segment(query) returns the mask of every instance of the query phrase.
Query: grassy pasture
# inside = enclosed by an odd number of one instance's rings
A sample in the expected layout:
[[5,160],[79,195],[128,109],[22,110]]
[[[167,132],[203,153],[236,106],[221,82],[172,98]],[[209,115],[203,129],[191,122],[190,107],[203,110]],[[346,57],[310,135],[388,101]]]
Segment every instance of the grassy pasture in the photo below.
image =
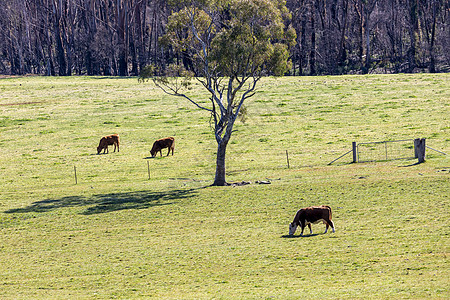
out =
[[[169,299],[323,299],[450,299],[449,278],[450,233],[449,229],[450,157],[428,150],[425,164],[415,165],[415,159],[352,164],[349,155],[328,167],[329,162],[350,150],[352,141],[361,142],[427,137],[427,145],[450,154],[450,76],[446,74],[391,75],[267,78],[261,81],[259,92],[247,102],[248,115],[245,123],[238,123],[227,152],[227,178],[229,182],[271,180],[271,185],[252,184],[238,187],[210,187],[214,176],[216,146],[209,125],[210,117],[184,100],[167,96],[150,83],[139,84],[135,78],[75,77],[25,77],[0,79],[0,299],[125,299],[142,298]],[[288,237],[288,227],[298,208],[326,203],[332,207],[336,233],[322,234],[325,225],[313,225],[314,235]],[[148,159],[153,140],[170,135],[176,138],[174,156]],[[117,132],[121,138],[121,152],[95,155],[100,136]],[[202,89],[195,85],[190,93],[200,101],[207,101]],[[287,169],[286,150],[291,164]],[[74,166],[77,171],[77,185],[74,176]]]

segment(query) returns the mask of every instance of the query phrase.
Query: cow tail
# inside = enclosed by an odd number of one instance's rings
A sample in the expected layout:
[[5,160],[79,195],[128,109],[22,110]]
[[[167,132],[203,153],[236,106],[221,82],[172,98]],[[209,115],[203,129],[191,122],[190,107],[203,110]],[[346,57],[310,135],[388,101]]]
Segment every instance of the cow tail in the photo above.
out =
[[330,216],[329,214],[329,219],[332,220],[332,210],[330,206],[326,206],[329,210]]

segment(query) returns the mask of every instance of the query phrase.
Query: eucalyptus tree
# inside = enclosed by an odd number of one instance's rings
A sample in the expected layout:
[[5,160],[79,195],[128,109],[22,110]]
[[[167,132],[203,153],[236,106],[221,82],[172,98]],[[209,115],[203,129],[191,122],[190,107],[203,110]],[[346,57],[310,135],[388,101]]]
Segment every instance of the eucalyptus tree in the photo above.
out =
[[[170,16],[167,26],[167,32],[161,39],[162,44],[173,49],[182,58],[182,62],[162,68],[149,66],[140,73],[140,80],[152,79],[162,90],[168,94],[185,98],[197,107],[211,114],[215,139],[217,143],[216,172],[213,185],[227,185],[225,174],[226,149],[232,135],[235,122],[242,111],[245,100],[253,96],[256,90],[258,81],[265,75],[282,75],[290,69],[289,54],[289,47],[294,44],[295,31],[286,26],[290,17],[284,0],[201,0],[185,1],[171,1],[179,9]],[[191,97],[185,92],[192,80],[197,80],[204,89],[207,105]]]

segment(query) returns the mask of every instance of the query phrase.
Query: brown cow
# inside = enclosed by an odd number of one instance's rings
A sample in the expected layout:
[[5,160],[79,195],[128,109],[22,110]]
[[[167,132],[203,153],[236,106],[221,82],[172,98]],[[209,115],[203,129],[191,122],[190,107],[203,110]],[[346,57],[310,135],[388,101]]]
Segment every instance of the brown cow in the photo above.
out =
[[311,234],[313,233],[312,231],[311,224],[322,222],[326,225],[326,229],[324,233],[328,233],[327,232],[330,225],[334,234],[335,230],[334,225],[332,221],[332,216],[331,207],[322,205],[320,206],[316,206],[304,208],[299,210],[296,214],[292,223],[289,224],[289,235],[293,235],[295,232],[298,226],[300,226],[302,230],[300,236],[304,235],[303,234],[304,228],[308,225]]
[[172,137],[166,137],[168,138],[163,138],[155,141],[152,148],[150,152],[153,158],[154,157],[155,157],[158,151],[162,157],[162,152],[161,150],[165,148],[169,148],[168,150],[167,157],[170,153],[171,150],[173,156],[174,148],[174,138]]
[[114,153],[116,150],[116,146],[119,153],[120,149],[119,151],[119,136],[118,134],[114,134],[112,135],[106,136],[101,138],[99,145],[97,148],[97,154],[101,154],[100,153],[104,148],[104,152],[102,153],[109,153],[108,146],[109,145],[113,145],[114,143]]

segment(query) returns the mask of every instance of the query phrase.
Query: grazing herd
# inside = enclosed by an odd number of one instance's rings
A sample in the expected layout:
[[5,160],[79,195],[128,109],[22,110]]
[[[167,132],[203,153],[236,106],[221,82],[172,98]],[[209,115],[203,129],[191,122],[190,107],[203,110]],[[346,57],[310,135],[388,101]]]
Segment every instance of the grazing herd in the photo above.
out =
[[[114,134],[105,136],[100,139],[99,145],[97,148],[97,154],[101,154],[102,149],[104,154],[109,152],[108,145],[114,145],[114,152],[117,150],[119,153],[119,147],[120,143],[118,134]],[[167,156],[172,152],[172,156],[174,152],[174,137],[166,137],[168,138],[163,138],[155,141],[152,148],[150,152],[153,158],[159,151],[162,157],[162,149],[167,148],[169,149]]]
[[[314,234],[310,225],[322,222],[326,225],[326,229],[324,233],[327,233],[329,227],[331,227],[334,234],[335,228],[332,219],[331,206],[320,205],[322,206],[315,206],[303,208],[298,210],[294,218],[293,222],[289,224],[289,235],[294,235],[299,225],[301,229],[301,236],[303,236],[304,228],[308,225],[311,235]],[[156,156],[159,151],[161,157],[162,155],[162,149],[168,148],[167,157],[172,151],[172,157],[174,152],[174,137],[166,137],[155,141],[150,152],[152,157]],[[97,154],[100,154],[103,149],[104,153],[109,153],[108,149],[108,145],[114,145],[114,153],[116,149],[119,153],[119,134],[112,134],[101,138],[97,150]]]

